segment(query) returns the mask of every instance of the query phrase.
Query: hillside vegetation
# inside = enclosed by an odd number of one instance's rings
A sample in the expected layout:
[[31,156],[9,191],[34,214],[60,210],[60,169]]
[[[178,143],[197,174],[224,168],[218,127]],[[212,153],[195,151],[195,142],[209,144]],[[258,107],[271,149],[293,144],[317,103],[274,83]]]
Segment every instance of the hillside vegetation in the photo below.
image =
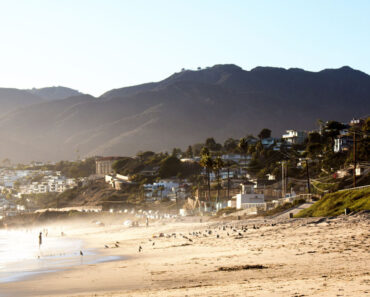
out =
[[303,210],[296,215],[296,217],[313,217],[330,216],[334,216],[339,215],[344,213],[345,208],[349,208],[351,211],[370,210],[370,187],[362,189],[340,191],[333,193],[327,194],[320,200],[308,208]]

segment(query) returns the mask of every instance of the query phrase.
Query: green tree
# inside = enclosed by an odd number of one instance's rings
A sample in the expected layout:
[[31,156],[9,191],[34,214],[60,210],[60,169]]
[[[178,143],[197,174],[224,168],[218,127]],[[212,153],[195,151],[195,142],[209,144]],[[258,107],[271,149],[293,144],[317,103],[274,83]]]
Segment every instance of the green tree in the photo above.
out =
[[208,190],[208,200],[210,200],[211,196],[210,178],[210,174],[213,167],[213,160],[207,147],[204,147],[201,151],[201,156],[200,165],[204,168],[206,169],[207,184]]
[[247,138],[244,137],[239,140],[239,142],[238,147],[240,151],[244,157],[244,163],[246,167],[247,162],[247,158],[248,148],[249,144]]
[[216,205],[218,204],[220,196],[221,183],[220,172],[221,170],[224,166],[225,165],[223,161],[219,155],[213,162],[212,167],[213,171],[214,171],[217,183],[217,190]]
[[180,171],[181,173],[181,168],[182,164],[180,160],[176,157],[172,156],[169,156],[161,162],[160,168],[159,170],[159,174],[161,178],[166,178],[178,176],[177,175]]
[[192,146],[189,145],[186,151],[186,157],[191,158],[193,158],[194,154],[193,156],[193,151]]
[[259,138],[262,139],[268,138],[271,137],[271,130],[266,128],[265,128],[263,129],[262,129],[258,135]]
[[207,138],[205,143],[205,147],[206,147],[211,151],[220,151],[222,149],[222,145],[218,143],[217,144],[215,140],[212,136],[211,138]]
[[238,144],[237,140],[236,140],[232,138],[228,138],[224,143],[224,150],[229,153],[233,153],[237,150],[238,146]]

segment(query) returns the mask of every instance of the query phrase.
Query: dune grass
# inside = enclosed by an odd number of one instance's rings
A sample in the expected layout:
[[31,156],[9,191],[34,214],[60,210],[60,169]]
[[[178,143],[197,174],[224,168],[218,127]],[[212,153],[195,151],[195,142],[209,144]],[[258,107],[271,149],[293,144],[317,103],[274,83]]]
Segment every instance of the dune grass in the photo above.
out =
[[354,190],[339,191],[334,193],[326,194],[325,196],[310,207],[299,212],[295,217],[313,217],[332,216],[336,216],[344,213],[345,208],[349,208],[351,211],[370,210],[370,187],[366,188]]

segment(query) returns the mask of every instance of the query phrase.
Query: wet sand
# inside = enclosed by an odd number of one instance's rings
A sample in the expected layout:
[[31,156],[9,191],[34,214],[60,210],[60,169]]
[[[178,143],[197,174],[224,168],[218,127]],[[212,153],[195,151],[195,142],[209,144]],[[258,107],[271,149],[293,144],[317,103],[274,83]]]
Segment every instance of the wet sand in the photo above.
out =
[[[101,249],[101,253],[107,256],[123,256],[128,258],[118,261],[70,267],[63,271],[35,276],[19,282],[0,284],[0,296],[7,296],[134,296],[288,296],[370,296],[370,241],[369,214],[360,215],[321,220],[317,218],[305,219],[296,219],[239,221],[194,223],[174,222],[165,225],[159,224],[148,227],[126,228],[116,225],[70,230],[71,236],[78,236],[91,248]],[[137,251],[140,245],[143,251]],[[165,237],[158,237],[161,232]]]

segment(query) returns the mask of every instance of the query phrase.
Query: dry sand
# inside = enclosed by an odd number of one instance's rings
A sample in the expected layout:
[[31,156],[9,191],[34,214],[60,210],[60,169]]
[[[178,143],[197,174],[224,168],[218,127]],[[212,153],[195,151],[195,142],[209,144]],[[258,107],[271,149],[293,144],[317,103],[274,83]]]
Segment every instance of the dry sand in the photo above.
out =
[[[358,215],[321,220],[317,218],[307,219],[286,219],[279,221],[264,220],[220,222],[211,221],[203,223],[187,222],[174,222],[164,225],[158,223],[149,227],[127,228],[117,225],[69,230],[67,235],[83,238],[89,248],[102,248],[101,252],[107,255],[121,255],[128,258],[119,261],[89,265],[74,266],[63,271],[41,275],[19,282],[0,284],[0,293],[11,296],[134,296],[305,296],[370,296],[370,243],[369,214]],[[265,269],[248,269],[232,270],[244,265],[263,265]],[[160,233],[169,234],[176,233],[176,237],[151,238]],[[231,268],[232,271],[219,271],[219,267]],[[248,230],[243,231],[241,226],[247,226]],[[192,232],[202,232],[198,237]],[[211,230],[213,234],[209,234],[204,230]],[[140,245],[144,250],[137,252]],[[117,240],[119,247],[114,247]],[[228,226],[224,232],[223,226]],[[106,244],[111,248],[104,248]]]

